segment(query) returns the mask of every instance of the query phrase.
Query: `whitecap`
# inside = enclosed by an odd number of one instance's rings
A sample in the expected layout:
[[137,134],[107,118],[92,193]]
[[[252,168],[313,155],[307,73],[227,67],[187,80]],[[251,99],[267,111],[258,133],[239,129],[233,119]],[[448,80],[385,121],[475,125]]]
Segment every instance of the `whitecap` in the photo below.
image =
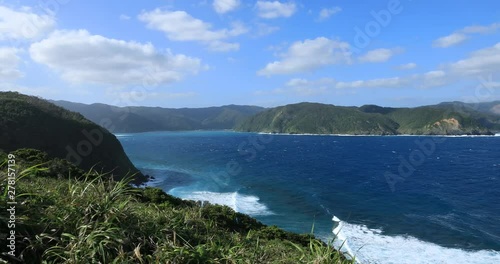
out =
[[213,204],[225,205],[231,208],[237,212],[247,214],[253,216],[259,216],[270,215],[274,214],[265,204],[261,203],[259,197],[256,196],[239,194],[238,192],[232,192],[222,193],[205,191],[183,192],[179,192],[174,189],[169,192],[175,196],[176,196],[186,200],[203,201],[207,201]]
[[378,229],[370,229],[363,225],[357,225],[343,222],[342,231],[344,237],[348,242],[351,250],[359,263],[367,264],[384,263],[412,264],[437,263],[470,264],[473,263],[500,263],[500,252],[491,250],[482,250],[470,251],[457,248],[449,248],[428,242],[423,241],[411,236],[391,236],[382,234],[382,230]]

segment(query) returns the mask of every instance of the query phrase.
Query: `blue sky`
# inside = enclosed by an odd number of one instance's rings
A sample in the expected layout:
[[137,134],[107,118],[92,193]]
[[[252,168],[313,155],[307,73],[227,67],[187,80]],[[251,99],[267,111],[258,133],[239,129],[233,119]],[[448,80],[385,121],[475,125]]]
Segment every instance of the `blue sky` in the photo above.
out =
[[242,0],[144,1],[123,1],[40,0],[34,1],[0,1],[0,90],[13,90],[50,99],[90,103],[98,102],[116,105],[138,105],[172,107],[198,107],[231,104],[248,104],[268,107],[305,101],[344,105],[376,104],[386,106],[415,106],[455,100],[472,102],[498,100],[500,96],[500,2],[492,0],[418,1],[413,0],[341,1],[246,1]]

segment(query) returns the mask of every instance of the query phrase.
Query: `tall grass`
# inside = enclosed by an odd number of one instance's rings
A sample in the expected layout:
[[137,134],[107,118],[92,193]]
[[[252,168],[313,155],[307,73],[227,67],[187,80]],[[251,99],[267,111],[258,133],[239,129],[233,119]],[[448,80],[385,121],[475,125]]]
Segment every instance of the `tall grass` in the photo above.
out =
[[228,207],[208,204],[201,206],[198,202],[184,201],[166,194],[159,189],[147,188],[142,189],[131,187],[130,178],[115,182],[107,175],[90,171],[78,179],[73,178],[41,177],[34,172],[35,168],[30,168],[24,177],[20,177],[17,184],[19,191],[26,194],[20,197],[19,224],[26,227],[19,235],[19,249],[17,257],[26,263],[355,263],[346,259],[329,244],[324,243],[310,235],[300,235],[287,232],[275,227],[266,226],[248,216],[235,212]]

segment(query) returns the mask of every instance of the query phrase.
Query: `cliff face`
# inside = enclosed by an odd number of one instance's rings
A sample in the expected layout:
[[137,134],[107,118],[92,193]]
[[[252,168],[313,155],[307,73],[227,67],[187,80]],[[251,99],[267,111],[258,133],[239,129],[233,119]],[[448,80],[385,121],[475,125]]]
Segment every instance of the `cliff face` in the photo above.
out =
[[104,172],[112,172],[115,178],[121,178],[127,175],[136,173],[135,183],[145,182],[146,177],[134,166],[126,155],[120,143],[115,136],[103,128],[86,119],[80,114],[71,112],[39,98],[11,92],[1,92],[0,97],[0,148],[6,152],[12,151],[21,148],[30,148],[42,150],[51,156],[65,159],[85,170],[93,169]]
[[498,128],[500,124],[499,117],[489,113],[475,111],[474,109],[465,107],[459,108],[455,105],[428,106],[413,108],[389,108],[372,105],[368,105],[360,107],[344,107],[313,103],[301,103],[278,107],[261,112],[250,118],[236,127],[238,131],[280,133],[342,134],[367,135],[389,135],[404,134],[427,135],[471,135],[490,134]]

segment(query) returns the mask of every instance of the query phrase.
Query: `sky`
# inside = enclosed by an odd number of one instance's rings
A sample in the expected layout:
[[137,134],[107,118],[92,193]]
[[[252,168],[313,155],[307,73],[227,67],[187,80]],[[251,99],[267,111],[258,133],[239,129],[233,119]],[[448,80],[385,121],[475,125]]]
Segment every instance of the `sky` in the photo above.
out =
[[256,1],[234,0],[156,0],[144,1],[46,0],[0,1],[0,91],[16,91],[49,99],[88,103],[103,103],[122,106],[201,107],[234,104],[270,107],[306,101],[348,106],[375,104],[383,106],[417,106],[449,101],[482,102],[500,100],[500,0],[444,0],[440,1],[414,0],[324,0]]

